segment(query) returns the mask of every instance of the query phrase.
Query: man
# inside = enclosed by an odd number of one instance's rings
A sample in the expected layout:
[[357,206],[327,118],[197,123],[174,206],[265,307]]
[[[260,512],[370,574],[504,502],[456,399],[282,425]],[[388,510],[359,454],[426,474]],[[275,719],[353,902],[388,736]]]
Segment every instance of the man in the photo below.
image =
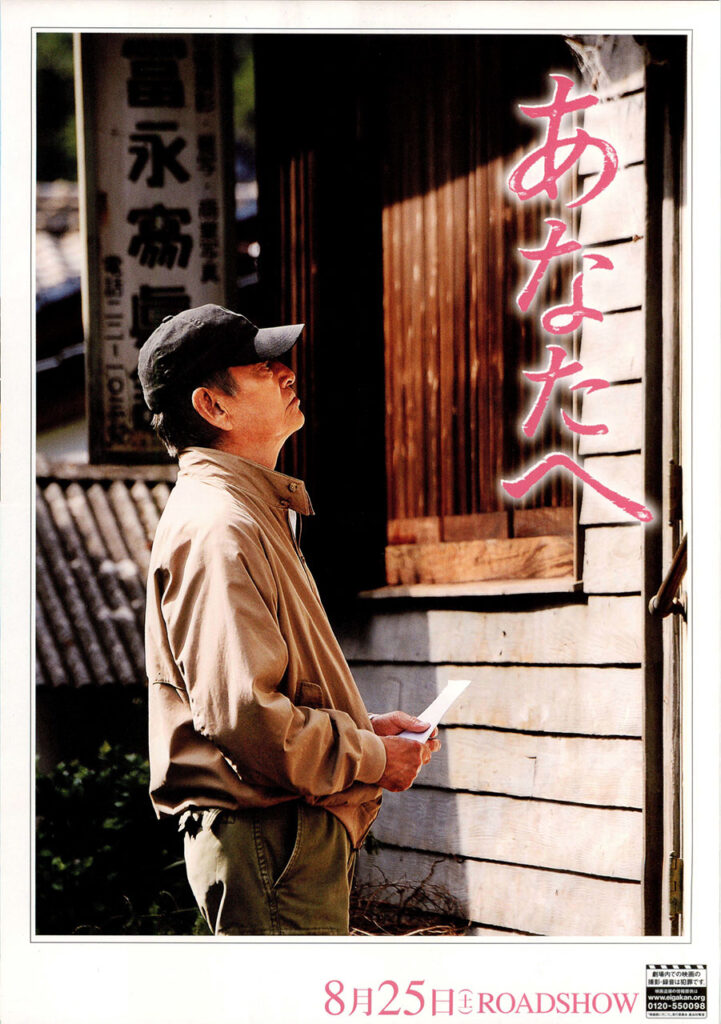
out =
[[146,646],[150,717],[151,797],[158,815],[178,815],[189,881],[204,917],[214,934],[347,934],[349,890],[355,855],[379,810],[381,789],[404,791],[440,744],[434,735],[425,743],[397,735],[404,730],[423,731],[424,724],[400,711],[369,718],[323,608],[298,544],[299,516],[313,513],[303,482],[274,471],[282,443],[304,423],[292,372],[278,360],[297,342],[304,325],[259,329],[244,317],[215,305],[205,305],[165,319],[139,352],[139,376],[155,428],[171,454],[180,456],[178,479],[160,521],[153,546],[148,583]]

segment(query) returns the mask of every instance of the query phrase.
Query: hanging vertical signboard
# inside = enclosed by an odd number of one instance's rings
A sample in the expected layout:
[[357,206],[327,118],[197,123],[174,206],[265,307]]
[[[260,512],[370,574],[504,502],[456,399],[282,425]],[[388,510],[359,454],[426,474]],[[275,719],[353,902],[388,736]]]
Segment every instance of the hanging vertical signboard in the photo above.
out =
[[84,201],[88,261],[83,293],[86,348],[90,460],[94,462],[156,461],[164,456],[152,430],[137,376],[138,351],[163,317],[210,301],[228,305],[233,283],[232,116],[229,105],[227,39],[211,35],[85,34],[76,38],[81,190]]

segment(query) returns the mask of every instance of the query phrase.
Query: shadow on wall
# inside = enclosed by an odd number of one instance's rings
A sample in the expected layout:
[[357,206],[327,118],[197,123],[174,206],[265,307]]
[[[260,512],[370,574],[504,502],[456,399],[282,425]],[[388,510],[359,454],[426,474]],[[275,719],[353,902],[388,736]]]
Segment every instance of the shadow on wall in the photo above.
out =
[[[453,678],[469,679],[472,683],[450,710],[440,730],[443,747],[406,793],[387,794],[359,866],[359,882],[382,887],[390,902],[400,903],[422,883],[438,906],[438,892],[447,892],[469,923],[470,934],[589,935],[642,934],[642,786],[641,706],[627,696],[635,691],[639,668],[594,663],[614,656],[635,662],[630,632],[623,641],[623,620],[619,619],[618,647],[604,656],[595,637],[602,622],[619,615],[605,604],[566,601],[519,610],[380,612],[365,617],[361,628],[341,630],[343,646],[369,710],[379,712],[398,707],[418,715]],[[547,664],[553,654],[562,664]]]

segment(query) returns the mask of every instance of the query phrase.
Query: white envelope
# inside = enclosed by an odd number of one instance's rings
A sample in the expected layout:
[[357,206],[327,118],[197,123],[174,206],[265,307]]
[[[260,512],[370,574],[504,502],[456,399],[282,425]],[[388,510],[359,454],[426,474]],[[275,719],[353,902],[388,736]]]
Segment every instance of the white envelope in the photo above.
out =
[[470,680],[449,680],[445,688],[425,710],[417,716],[420,720],[429,723],[429,728],[422,732],[414,732],[406,730],[398,734],[402,737],[423,742],[427,740],[446,712],[466,688],[470,684]]

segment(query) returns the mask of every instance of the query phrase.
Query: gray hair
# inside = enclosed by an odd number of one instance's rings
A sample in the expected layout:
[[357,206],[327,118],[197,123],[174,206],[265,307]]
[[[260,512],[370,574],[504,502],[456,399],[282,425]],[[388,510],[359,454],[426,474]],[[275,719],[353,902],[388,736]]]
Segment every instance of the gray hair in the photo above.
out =
[[192,394],[196,387],[213,387],[228,395],[234,395],[236,391],[235,383],[228,369],[224,368],[215,372],[200,383],[177,393],[170,398],[165,409],[152,417],[152,425],[157,435],[171,456],[176,458],[180,451],[189,446],[214,447],[216,442],[222,431],[205,420],[194,408],[192,402]]

